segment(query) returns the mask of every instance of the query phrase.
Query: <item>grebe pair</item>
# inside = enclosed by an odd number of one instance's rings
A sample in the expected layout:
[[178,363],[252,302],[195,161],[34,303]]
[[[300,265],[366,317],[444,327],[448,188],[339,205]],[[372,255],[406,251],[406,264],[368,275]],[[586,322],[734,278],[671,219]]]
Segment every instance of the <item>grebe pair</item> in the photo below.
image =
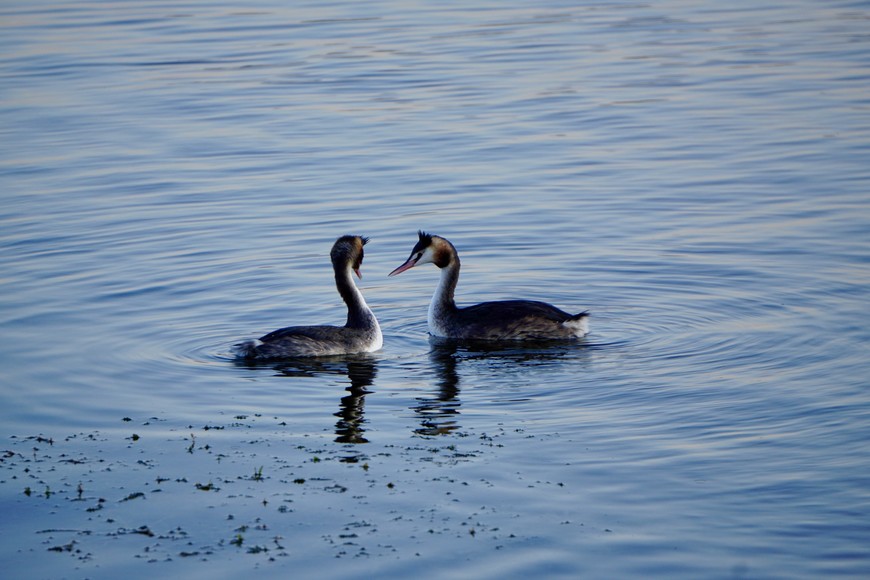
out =
[[[544,302],[524,300],[486,302],[463,308],[455,306],[454,295],[459,276],[460,262],[456,248],[445,238],[420,231],[418,240],[407,260],[388,275],[395,276],[420,264],[433,263],[441,270],[440,281],[432,298],[428,312],[428,330],[433,336],[465,340],[561,340],[581,338],[588,333],[588,311],[572,315]],[[369,239],[359,236],[342,236],[334,244],[331,254],[337,289],[349,309],[346,326],[305,326],[289,327],[274,331],[255,341],[248,341],[237,345],[237,352],[243,358],[252,360],[362,353],[379,350],[383,344],[383,337],[377,320],[352,279],[351,270],[361,278],[359,270],[363,259],[363,247]]]

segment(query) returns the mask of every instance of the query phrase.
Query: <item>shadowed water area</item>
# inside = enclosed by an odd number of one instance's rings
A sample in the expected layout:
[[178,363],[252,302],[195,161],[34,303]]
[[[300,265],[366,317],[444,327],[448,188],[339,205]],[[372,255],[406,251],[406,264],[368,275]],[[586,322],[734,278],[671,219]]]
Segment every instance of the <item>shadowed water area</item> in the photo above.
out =
[[[256,2],[5,2],[0,8],[0,556],[5,578],[410,577],[865,577],[870,575],[870,319],[870,5],[864,2],[470,2]],[[462,259],[458,304],[517,298],[543,300],[569,312],[591,311],[589,337],[569,344],[456,344],[427,337],[426,312],[439,275],[432,264],[387,278],[408,256],[420,228],[450,239]],[[343,233],[369,236],[359,285],[384,331],[384,348],[370,355],[252,365],[233,360],[232,344],[292,324],[343,324],[347,313],[334,287],[329,247]]]

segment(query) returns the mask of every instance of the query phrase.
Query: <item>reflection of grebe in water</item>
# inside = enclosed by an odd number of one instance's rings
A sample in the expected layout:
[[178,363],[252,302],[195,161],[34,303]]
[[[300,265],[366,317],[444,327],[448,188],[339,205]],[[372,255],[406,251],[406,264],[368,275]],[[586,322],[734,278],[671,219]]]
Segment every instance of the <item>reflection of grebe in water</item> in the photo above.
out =
[[489,370],[495,370],[497,376],[514,377],[516,372],[523,369],[527,372],[538,367],[544,372],[543,367],[551,364],[586,365],[587,353],[569,345],[549,342],[527,342],[522,345],[481,341],[469,341],[430,337],[430,349],[429,357],[436,380],[437,391],[434,396],[417,398],[417,404],[411,408],[417,413],[421,426],[414,433],[424,436],[435,436],[447,434],[459,429],[460,401],[459,396],[461,379],[457,367],[469,365],[465,370],[466,376],[474,376],[476,364],[479,371],[481,361]]
[[368,439],[363,436],[364,412],[365,395],[370,391],[366,388],[372,385],[376,376],[376,369],[372,358],[363,360],[348,361],[347,372],[351,384],[346,390],[350,393],[341,398],[340,410],[333,414],[339,418],[335,427],[337,437],[335,441],[341,443],[369,443]]
[[438,391],[434,397],[419,397],[413,409],[418,415],[422,426],[414,430],[416,434],[426,436],[435,436],[448,434],[460,427],[457,422],[459,412],[460,402],[458,398],[459,390],[459,377],[456,371],[456,353],[457,349],[455,344],[440,345],[433,343],[429,356],[434,373],[437,378],[436,384]]
[[335,424],[336,442],[357,444],[370,442],[364,436],[366,422],[364,414],[365,395],[370,392],[368,388],[372,386],[377,374],[376,359],[365,355],[356,355],[331,359],[301,359],[274,367],[284,376],[316,377],[326,375],[346,375],[351,383],[345,390],[349,393],[340,399],[339,410],[332,414],[339,419]]

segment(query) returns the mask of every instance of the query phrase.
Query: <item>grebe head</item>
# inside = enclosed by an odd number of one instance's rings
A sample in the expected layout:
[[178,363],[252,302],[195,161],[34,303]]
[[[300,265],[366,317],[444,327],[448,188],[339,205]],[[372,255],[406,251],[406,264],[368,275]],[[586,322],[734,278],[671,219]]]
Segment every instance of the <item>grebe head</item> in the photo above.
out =
[[440,268],[444,268],[450,264],[456,257],[456,253],[455,249],[449,241],[439,236],[419,231],[418,233],[419,239],[406,262],[391,272],[388,276],[393,276],[405,271],[417,265],[429,263],[433,263]]
[[336,271],[343,270],[348,267],[351,267],[358,278],[362,278],[360,269],[364,256],[364,245],[370,240],[366,237],[351,235],[346,235],[337,239],[332,248],[331,253],[331,260]]

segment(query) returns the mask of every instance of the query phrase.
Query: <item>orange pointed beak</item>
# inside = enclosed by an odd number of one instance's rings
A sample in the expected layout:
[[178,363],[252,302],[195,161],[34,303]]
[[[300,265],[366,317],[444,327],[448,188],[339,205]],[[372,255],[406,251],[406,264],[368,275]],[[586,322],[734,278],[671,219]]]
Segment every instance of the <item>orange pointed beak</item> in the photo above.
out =
[[398,267],[388,274],[388,277],[393,277],[391,276],[397,275],[415,266],[417,261],[413,256],[404,263]]

